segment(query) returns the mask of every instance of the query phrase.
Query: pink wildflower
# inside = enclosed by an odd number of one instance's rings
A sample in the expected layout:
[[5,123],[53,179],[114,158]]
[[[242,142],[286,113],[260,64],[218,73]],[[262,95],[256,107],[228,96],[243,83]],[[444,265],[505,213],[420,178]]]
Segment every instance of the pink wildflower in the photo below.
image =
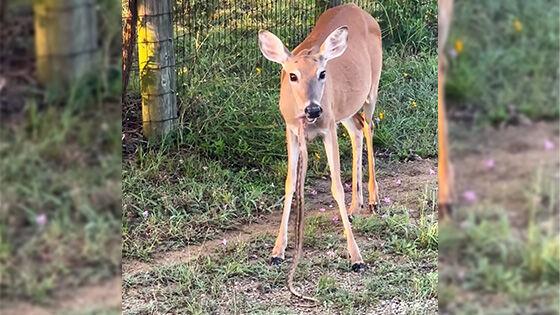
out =
[[472,203],[476,202],[478,198],[476,192],[471,190],[468,190],[463,193],[463,197],[467,202]]
[[486,169],[489,170],[493,169],[495,166],[495,160],[491,158],[487,158],[489,159],[485,159],[484,162],[483,162]]
[[544,142],[544,149],[548,151],[550,151],[554,149],[555,147],[555,143],[548,139],[545,139]]
[[48,220],[47,215],[44,213],[40,213],[42,214],[37,215],[35,219],[37,225],[41,227],[45,226],[47,224]]

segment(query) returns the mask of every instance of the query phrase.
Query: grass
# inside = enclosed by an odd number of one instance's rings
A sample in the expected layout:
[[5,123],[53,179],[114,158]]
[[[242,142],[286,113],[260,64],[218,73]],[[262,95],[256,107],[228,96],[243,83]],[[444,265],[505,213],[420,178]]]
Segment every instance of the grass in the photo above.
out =
[[450,50],[461,40],[464,47],[456,58],[450,58],[450,66],[446,92],[453,102],[457,109],[467,112],[478,121],[496,123],[507,121],[515,115],[520,113],[532,119],[557,119],[559,115],[558,103],[559,99],[558,76],[558,52],[560,45],[558,30],[558,18],[560,10],[557,2],[549,0],[527,1],[498,1],[489,0],[475,2],[457,2],[454,22],[449,43]]
[[114,2],[105,0],[95,1],[100,11],[98,29],[103,35],[101,46],[102,65],[97,68],[94,76],[86,76],[67,85],[64,94],[52,87],[39,86],[34,79],[32,26],[26,23],[32,21],[32,0],[19,0],[8,3],[6,10],[8,42],[14,44],[5,48],[5,77],[8,83],[3,87],[2,104],[0,123],[0,279],[1,305],[8,305],[14,300],[48,304],[54,292],[71,290],[80,285],[101,281],[120,273],[121,253],[120,244],[121,184],[121,128],[119,120],[120,71],[115,62],[115,47],[120,47],[119,11]]
[[[439,244],[440,264],[439,275],[439,304],[442,311],[455,314],[559,314],[560,302],[558,297],[560,270],[560,239],[558,233],[558,179],[553,177],[558,171],[557,163],[547,172],[530,169],[532,162],[525,167],[537,176],[533,178],[515,179],[507,190],[509,196],[521,199],[513,208],[484,201],[458,209],[455,224],[440,225]],[[446,92],[451,101],[451,109],[470,118],[478,125],[523,122],[522,116],[535,120],[559,119],[558,69],[559,65],[558,52],[560,45],[558,34],[558,19],[560,8],[555,1],[517,1],[457,1],[449,45],[446,53],[449,59],[449,73],[446,84]],[[494,153],[494,147],[478,149],[486,155]],[[522,189],[513,190],[516,182],[522,183]],[[474,184],[481,178],[467,177]],[[470,132],[470,138],[478,137],[477,132]],[[512,146],[516,140],[511,138],[507,143]],[[520,159],[516,151],[515,157],[506,157]]]
[[[553,208],[558,206],[557,184],[553,179],[535,178],[532,191],[527,197],[527,209],[532,209],[526,226],[522,228],[512,226],[505,210],[501,208],[489,208],[483,205],[478,209],[466,208],[459,211],[461,230],[447,224],[440,232],[440,256],[444,261],[440,269],[440,292],[446,292],[440,301],[440,306],[449,311],[468,314],[476,309],[498,314],[512,312],[535,313],[551,313],[558,312],[559,301],[558,296],[560,269],[560,237],[554,227],[557,213]],[[543,205],[542,200],[547,200]]]
[[147,259],[157,250],[168,250],[180,248],[190,243],[195,243],[213,237],[217,233],[231,228],[243,222],[251,222],[261,214],[268,213],[277,204],[278,188],[271,183],[266,183],[265,176],[260,180],[255,180],[258,176],[250,170],[234,171],[226,168],[218,162],[191,155],[186,151],[180,151],[173,153],[158,151],[159,158],[155,159],[151,155],[143,156],[136,162],[125,164],[122,183],[125,193],[123,197],[123,256]]
[[[259,28],[268,28],[277,33],[292,48],[303,38],[312,22],[306,1],[298,1],[289,7],[280,6],[276,8],[291,13],[280,21],[273,11],[244,11],[244,20],[235,20],[243,6],[236,7],[227,2],[194,3],[194,9],[213,14],[197,14],[195,24],[179,21],[177,33],[187,32],[183,25],[196,25],[190,31],[198,36],[179,37],[175,44],[179,52],[176,57],[181,66],[178,76],[181,129],[161,144],[142,146],[123,163],[123,256],[148,260],[155,252],[175,249],[213,237],[219,232],[256,219],[262,214],[278,209],[286,170],[285,127],[277,106],[279,68],[261,56],[256,43],[256,33]],[[437,58],[435,41],[436,1],[404,7],[397,2],[383,6],[370,4],[369,8],[379,18],[384,30],[384,62],[376,117],[375,144],[377,152],[383,152],[395,159],[402,159],[412,156],[432,157],[436,155],[436,94]],[[322,145],[317,141],[310,146],[310,173],[315,176],[325,176],[329,173]],[[351,160],[351,146],[346,132],[340,128],[341,159],[347,171]]]
[[[419,255],[413,256],[393,250],[389,244],[383,245],[386,235],[405,226],[414,233],[396,233],[396,239],[416,243],[421,232],[420,220],[437,227],[434,211],[428,210],[420,219],[402,219],[403,215],[358,217],[354,221],[354,230],[366,262],[371,267],[363,274],[352,273],[346,254],[345,242],[341,223],[331,221],[328,213],[310,216],[306,219],[304,249],[305,254],[296,273],[295,284],[320,300],[320,305],[315,311],[326,314],[362,314],[375,312],[382,313],[395,306],[396,300],[404,312],[421,314],[436,313],[437,283],[437,252],[433,248],[418,246]],[[285,285],[285,279],[293,248],[290,242],[288,249],[287,261],[279,269],[268,265],[269,252],[274,242],[274,234],[256,232],[245,240],[231,240],[224,245],[209,249],[204,254],[188,262],[156,268],[146,272],[124,275],[123,286],[124,302],[123,311],[127,314],[140,314],[148,312],[201,314],[212,313],[291,314],[297,309],[290,301]],[[388,207],[386,211],[398,213],[404,211],[398,207]],[[395,216],[402,225],[395,227]]]
[[27,297],[36,300],[44,300],[54,290],[63,286],[71,286],[114,275],[120,263],[119,219],[120,215],[120,126],[118,121],[105,119],[107,112],[101,114],[100,109],[110,112],[113,105],[88,101],[93,98],[91,92],[86,86],[91,86],[91,82],[83,82],[73,89],[64,107],[53,104],[39,111],[34,99],[28,99],[24,120],[5,124],[1,131],[0,154],[0,180],[2,184],[2,207],[3,219],[0,223],[2,238],[0,249],[2,264],[0,280],[4,298]]
[[[230,67],[221,65],[233,65],[238,62],[235,55],[230,56],[224,51],[218,51],[208,47],[214,53],[197,58],[195,67],[214,70],[210,73],[195,69],[190,70],[196,73],[204,73],[203,77],[194,76],[190,78],[193,83],[182,98],[186,104],[181,115],[185,129],[181,136],[182,142],[193,147],[198,152],[213,159],[222,161],[234,167],[244,166],[276,170],[285,153],[285,128],[277,105],[279,93],[277,67],[271,63],[263,65],[263,69],[259,72],[252,70],[232,76]],[[374,143],[379,150],[390,152],[397,158],[404,158],[414,154],[425,156],[436,156],[436,138],[437,100],[435,83],[437,78],[437,57],[435,53],[420,53],[416,55],[407,55],[393,49],[385,52],[384,62],[376,116],[379,121],[374,134]],[[340,131],[345,156],[349,156],[350,148],[349,141],[345,131]],[[321,151],[316,144],[312,149],[311,154]]]

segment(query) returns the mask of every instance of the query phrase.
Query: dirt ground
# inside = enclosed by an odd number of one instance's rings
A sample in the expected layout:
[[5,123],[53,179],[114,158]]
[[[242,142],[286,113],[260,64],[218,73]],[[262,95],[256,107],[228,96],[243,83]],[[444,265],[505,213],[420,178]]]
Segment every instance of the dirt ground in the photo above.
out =
[[[462,125],[455,125],[450,128],[453,132],[453,166],[456,182],[455,196],[459,205],[468,203],[463,194],[467,191],[474,191],[477,197],[477,201],[491,205],[498,205],[507,210],[512,222],[515,226],[521,226],[527,222],[527,191],[530,190],[539,171],[555,177],[557,182],[560,177],[559,135],[560,129],[559,122],[540,122],[523,126],[512,126],[499,130],[489,128],[473,132],[469,127]],[[495,165],[489,167],[488,163]]]
[[[456,183],[457,200],[461,203],[467,202],[461,193],[466,190],[474,190],[479,199],[501,204],[509,209],[520,210],[509,212],[514,223],[523,224],[526,214],[522,211],[524,203],[522,197],[512,192],[523,191],[528,184],[527,179],[534,175],[535,169],[555,169],[557,178],[560,161],[558,156],[559,130],[558,121],[500,129],[489,129],[476,132],[477,136],[473,138],[468,130],[457,132],[454,137],[453,152]],[[202,255],[217,255],[223,238],[235,242],[250,239],[264,233],[274,234],[278,227],[280,213],[274,213],[253,224],[242,227],[196,246],[191,246],[179,251],[160,253],[150,262],[123,260],[122,273],[127,277],[166,266],[170,266],[191,261]],[[420,195],[424,193],[427,185],[435,185],[436,177],[430,170],[438,169],[434,160],[418,160],[404,163],[395,163],[391,165],[380,165],[379,179],[382,195],[390,197],[393,202],[402,204],[411,210],[412,218]],[[120,303],[121,285],[120,279],[116,278],[108,282],[80,289],[75,291],[56,294],[53,302],[46,306],[28,305],[24,303],[12,304],[2,310],[2,314],[53,314],[62,310],[83,310],[83,305],[95,305],[100,309],[113,308]],[[316,189],[317,196],[307,194],[307,216],[319,214],[319,207],[334,207],[327,179],[319,179],[308,185],[308,189]],[[124,314],[139,302],[137,292],[131,289],[122,293],[122,306]],[[495,161],[494,171],[488,172],[486,162],[489,158]],[[335,210],[327,210],[328,216],[333,214]]]
[[97,314],[102,313],[107,314],[110,312],[120,313],[121,301],[121,277],[116,277],[112,279],[101,283],[87,286],[78,289],[63,291],[55,294],[51,301],[44,305],[36,305],[23,302],[18,302],[8,303],[0,308],[0,313],[4,315],[22,315],[20,314],[33,315],[66,314]]
[[[211,253],[215,249],[221,246],[222,239],[244,241],[260,235],[269,233],[273,234],[277,232],[281,218],[281,210],[262,218],[257,222],[226,233],[213,240],[208,240],[199,245],[192,245],[182,250],[159,253],[149,262],[134,260],[124,259],[122,269],[124,276],[149,271],[154,268],[184,263],[195,259],[203,254]],[[382,171],[377,175],[383,196],[390,196],[391,201],[409,208],[413,217],[418,215],[416,206],[428,185],[434,185],[437,180],[436,175],[429,171],[438,169],[435,161],[430,159],[402,163],[394,162],[390,165],[384,165]],[[317,215],[321,213],[318,209],[323,208],[329,209],[330,215],[336,215],[336,204],[330,192],[330,181],[325,178],[311,180],[306,186],[306,216]],[[345,184],[346,202],[349,206],[351,199],[350,183]],[[364,183],[364,200],[367,200],[367,183]],[[363,209],[361,214],[366,214],[367,210]],[[293,226],[291,220],[289,226]]]
[[[264,237],[274,237],[278,229],[281,213],[278,211],[260,219],[257,223],[244,226],[217,236],[215,240],[208,240],[199,245],[193,245],[177,251],[157,253],[150,262],[124,259],[122,269],[124,279],[131,279],[174,266],[196,263],[202,257],[215,257],[223,254],[223,240],[227,240],[229,244],[240,244]],[[382,208],[390,202],[392,207],[398,205],[407,211],[411,218],[418,218],[422,202],[426,200],[426,194],[434,189],[437,179],[435,171],[437,167],[435,160],[429,159],[420,159],[407,162],[391,162],[378,160],[378,178],[382,197]],[[315,219],[321,217],[328,222],[339,213],[330,192],[330,181],[325,178],[313,179],[306,186],[306,217]],[[132,287],[123,290],[123,314],[141,314],[144,306],[151,303],[150,294],[161,295],[155,291],[148,294],[143,290]],[[291,299],[286,288],[265,294],[250,292],[244,297],[257,303],[273,299],[276,305],[285,305]],[[397,300],[381,301],[375,308],[368,310],[376,313],[391,313],[402,307],[404,311],[406,302]],[[370,247],[383,247],[386,241],[355,232],[356,240],[361,244],[368,244],[361,249],[366,253]],[[360,276],[351,272],[343,272],[340,287],[356,287],[355,281],[360,281]],[[321,308],[310,310],[293,306],[292,311],[301,314],[325,314],[329,309]],[[437,299],[425,299],[423,308],[430,314],[437,312]],[[306,257],[326,257],[325,253],[315,248],[307,248]],[[247,279],[241,279],[239,286],[259,287],[263,285]],[[290,228],[289,245],[285,264],[291,264],[290,246],[293,241],[292,227]],[[347,205],[351,200],[350,183],[345,183]],[[271,247],[263,250],[258,259],[267,259]],[[340,251],[345,251],[344,241],[340,239]],[[303,284],[308,291],[314,290],[313,285]],[[361,215],[370,216],[364,208]],[[172,312],[184,313],[178,309]],[[433,269],[438,268],[434,262]],[[290,221],[290,227],[295,226]],[[239,314],[244,314],[242,309]]]

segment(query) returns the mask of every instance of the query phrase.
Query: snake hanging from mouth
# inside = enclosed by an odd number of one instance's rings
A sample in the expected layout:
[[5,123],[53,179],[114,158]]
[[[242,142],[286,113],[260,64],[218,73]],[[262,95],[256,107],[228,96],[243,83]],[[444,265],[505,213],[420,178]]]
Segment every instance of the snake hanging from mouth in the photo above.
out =
[[287,284],[290,291],[293,295],[303,300],[313,303],[309,305],[297,305],[304,307],[314,307],[319,305],[319,301],[312,297],[304,295],[296,290],[293,283],[294,276],[302,253],[303,247],[304,223],[304,193],[305,173],[307,166],[307,149],[305,135],[305,127],[306,123],[302,118],[298,131],[298,138],[299,154],[297,166],[296,189],[295,194],[296,201],[295,208],[296,212],[295,225],[295,239],[296,249],[292,265],[288,273]]

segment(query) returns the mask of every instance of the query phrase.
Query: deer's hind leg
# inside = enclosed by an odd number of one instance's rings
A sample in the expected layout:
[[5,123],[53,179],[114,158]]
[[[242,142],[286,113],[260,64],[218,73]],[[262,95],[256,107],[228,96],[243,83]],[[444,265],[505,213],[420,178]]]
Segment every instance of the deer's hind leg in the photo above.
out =
[[370,94],[368,100],[364,105],[363,110],[364,121],[363,128],[363,132],[366,140],[368,163],[368,172],[369,176],[368,181],[368,202],[370,211],[374,212],[377,210],[379,201],[378,186],[375,176],[375,159],[373,143],[373,133],[372,128],[374,127],[373,122],[373,115],[377,98],[377,88],[374,88]]
[[363,132],[363,126],[364,122],[363,117],[359,114],[355,114],[354,116],[341,121],[348,132],[352,146],[352,201],[348,213],[350,217],[356,214],[358,214],[363,206],[362,171],[363,140],[364,137]]

